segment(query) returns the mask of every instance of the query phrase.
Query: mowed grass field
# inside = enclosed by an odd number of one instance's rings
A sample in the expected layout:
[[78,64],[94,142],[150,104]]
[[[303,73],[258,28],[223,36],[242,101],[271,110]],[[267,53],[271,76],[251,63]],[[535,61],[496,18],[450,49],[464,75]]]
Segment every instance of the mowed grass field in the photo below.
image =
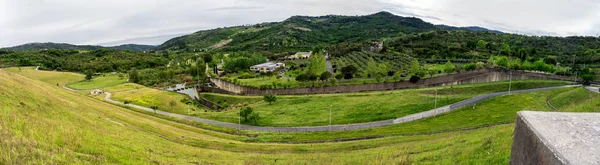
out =
[[[235,123],[239,121],[237,115],[240,107],[247,106],[251,107],[262,116],[257,125],[268,126],[320,126],[329,124],[329,113],[331,107],[332,115],[332,124],[345,124],[378,121],[396,118],[436,108],[435,107],[436,89],[438,90],[437,107],[448,105],[454,103],[473,97],[480,95],[495,92],[508,91],[509,82],[498,82],[492,83],[465,85],[449,87],[399,90],[393,91],[336,94],[305,95],[299,96],[278,96],[278,100],[271,104],[264,101],[261,96],[237,96],[207,93],[202,93],[201,96],[216,103],[226,103],[233,106],[229,109],[222,112],[209,112],[195,114],[199,117]],[[527,81],[516,81],[512,83],[512,90],[535,88],[568,84],[565,82],[557,81],[535,80]],[[248,120],[248,124],[253,123]]]
[[[150,88],[140,85],[132,83],[126,83],[118,85],[104,88],[104,90],[112,94],[111,99],[119,101],[123,101],[127,100],[131,102],[131,104],[141,105],[146,107],[157,106],[159,110],[181,114],[188,115],[192,115],[204,112],[204,109],[199,108],[192,105],[188,105],[181,102],[181,100],[186,99],[190,100],[186,95],[178,94],[180,93],[171,92]],[[98,99],[104,99],[104,94],[103,96]]]
[[48,71],[36,70],[35,71],[35,67],[13,67],[9,68],[5,68],[4,70],[20,74],[29,78],[42,81],[53,85],[63,86],[67,84],[77,82],[83,80],[85,76],[81,74],[69,72]]
[[[330,143],[294,144],[246,143],[258,137],[241,136],[214,132],[142,114],[68,91],[59,87],[0,70],[0,139],[0,164],[38,164],[42,163],[55,164],[507,164],[509,160],[513,125],[509,124],[471,130],[428,135],[402,136],[355,141]],[[299,134],[286,134],[287,140]],[[325,132],[321,134],[337,134]]]
[[545,100],[550,97],[556,98],[555,95],[568,95],[565,97],[577,97],[574,95],[584,95],[587,97],[578,97],[583,99],[583,101],[566,103],[564,107],[559,109],[560,112],[600,112],[600,95],[586,90],[580,87],[560,89],[514,94],[497,97],[479,103],[474,107],[470,106],[458,109],[450,113],[443,114],[438,116],[412,122],[363,130],[331,132],[296,133],[292,136],[286,133],[264,132],[254,132],[248,133],[252,136],[256,136],[255,141],[260,142],[291,142],[295,143],[302,142],[327,141],[334,141],[346,139],[353,139],[394,136],[411,135],[420,135],[438,132],[457,131],[508,123],[514,123],[517,111],[553,111],[548,105],[547,107]]
[[113,86],[125,83],[127,82],[127,78],[125,77],[120,77],[117,75],[108,74],[104,74],[104,75],[96,77],[88,81],[84,80],[70,84],[68,86],[74,89],[83,90],[88,90],[107,87]]

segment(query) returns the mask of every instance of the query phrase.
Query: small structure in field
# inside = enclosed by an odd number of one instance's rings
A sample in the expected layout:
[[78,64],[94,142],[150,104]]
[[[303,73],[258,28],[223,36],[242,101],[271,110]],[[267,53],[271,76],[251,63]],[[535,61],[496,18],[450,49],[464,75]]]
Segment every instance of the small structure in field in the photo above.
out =
[[92,95],[99,95],[104,93],[105,92],[99,89],[94,89],[96,90],[91,90],[90,93]]
[[256,65],[250,67],[250,70],[256,72],[270,72],[274,71],[279,68],[285,67],[285,64],[281,62],[276,63],[270,62],[265,63]]
[[306,59],[312,57],[312,51],[308,52],[297,52],[296,54],[288,56],[286,56],[286,59],[292,59],[290,60],[297,59]]

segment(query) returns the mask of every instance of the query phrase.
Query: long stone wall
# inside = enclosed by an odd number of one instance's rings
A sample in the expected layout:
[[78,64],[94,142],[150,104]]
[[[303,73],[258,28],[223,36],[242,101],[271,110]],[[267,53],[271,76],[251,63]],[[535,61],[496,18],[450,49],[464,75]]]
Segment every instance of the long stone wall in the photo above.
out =
[[422,79],[415,83],[407,81],[372,84],[366,84],[348,85],[325,87],[305,88],[275,89],[268,89],[264,90],[252,87],[241,86],[216,78],[210,78],[211,82],[215,84],[219,89],[205,89],[205,91],[228,94],[249,95],[264,95],[265,93],[269,93],[279,95],[319,94],[334,93],[344,93],[370,91],[378,91],[425,87],[479,83],[515,80],[539,79],[562,80],[568,80],[572,81],[575,79],[568,77],[560,76],[540,73],[520,71],[508,71],[497,69],[482,69],[474,71],[464,72],[451,75],[441,76],[432,78]]

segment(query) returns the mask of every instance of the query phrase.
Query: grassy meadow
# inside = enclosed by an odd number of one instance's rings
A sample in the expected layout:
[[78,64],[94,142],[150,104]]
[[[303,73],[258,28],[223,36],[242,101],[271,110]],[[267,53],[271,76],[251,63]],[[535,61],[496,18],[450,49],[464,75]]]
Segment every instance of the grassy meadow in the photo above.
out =
[[109,87],[125,83],[127,82],[127,78],[126,76],[120,77],[117,75],[107,74],[103,74],[105,75],[95,77],[89,81],[85,80],[84,80],[70,84],[68,86],[74,89],[83,90],[87,90],[101,88]]
[[35,80],[39,80],[47,83],[55,85],[62,86],[72,83],[84,80],[84,75],[76,73],[69,72],[47,71],[39,70],[35,70],[35,67],[13,67],[9,68],[5,68],[4,70],[16,73]]
[[508,164],[513,125],[503,125],[473,130],[428,135],[404,136],[345,142],[308,144],[288,144],[252,143],[244,142],[256,138],[214,132],[142,114],[74,93],[47,83],[30,80],[16,74],[0,71],[0,120],[0,164],[36,164],[40,163],[59,164],[390,164]]
[[[202,93],[201,96],[216,103],[226,103],[234,107],[221,112],[209,112],[195,114],[200,117],[228,122],[237,123],[238,107],[247,106],[251,107],[262,116],[257,125],[268,126],[320,126],[329,124],[329,111],[331,105],[332,117],[332,124],[340,124],[359,123],[392,119],[432,109],[434,109],[435,89],[438,89],[437,107],[440,107],[461,101],[476,96],[483,94],[508,90],[508,82],[497,82],[495,83],[476,84],[445,87],[401,90],[377,92],[371,92],[336,94],[328,94],[293,96],[278,96],[278,100],[274,103],[270,104],[262,100],[262,96],[237,96],[208,93]],[[512,85],[513,90],[562,85],[566,82],[539,80],[530,80],[528,81],[515,81]]]

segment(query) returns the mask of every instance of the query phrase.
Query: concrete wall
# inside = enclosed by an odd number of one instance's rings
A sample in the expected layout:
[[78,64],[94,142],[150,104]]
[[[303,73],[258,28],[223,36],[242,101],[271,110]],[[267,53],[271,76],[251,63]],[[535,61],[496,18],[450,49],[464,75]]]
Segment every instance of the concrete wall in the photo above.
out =
[[528,165],[532,164],[549,165],[561,165],[565,164],[582,165],[600,165],[600,153],[597,148],[600,148],[600,122],[598,122],[600,118],[600,113],[574,113],[552,112],[522,111],[518,113],[515,129],[510,161],[511,165]]
[[[224,91],[214,90],[210,91],[212,92],[230,94],[232,93],[242,95],[263,95],[266,93],[270,93],[278,95],[318,94],[335,93],[364,92],[362,91],[378,91],[425,87],[466,84],[492,82],[514,80],[541,79],[566,80],[573,79],[568,77],[547,74],[518,71],[507,71],[496,69],[482,69],[474,71],[464,72],[451,75],[429,78],[420,80],[416,83],[412,83],[408,81],[395,82],[371,84],[365,84],[349,85],[326,87],[304,88],[280,89],[269,89],[263,90],[256,88],[237,85],[217,78],[211,78],[210,80],[219,88]],[[209,91],[212,89],[208,89],[204,91]]]
[[513,144],[511,154],[510,165],[531,165],[535,164],[544,165],[562,165],[563,163],[555,155],[544,143],[533,130],[530,125],[527,124],[521,115],[517,115],[517,119],[514,134]]

